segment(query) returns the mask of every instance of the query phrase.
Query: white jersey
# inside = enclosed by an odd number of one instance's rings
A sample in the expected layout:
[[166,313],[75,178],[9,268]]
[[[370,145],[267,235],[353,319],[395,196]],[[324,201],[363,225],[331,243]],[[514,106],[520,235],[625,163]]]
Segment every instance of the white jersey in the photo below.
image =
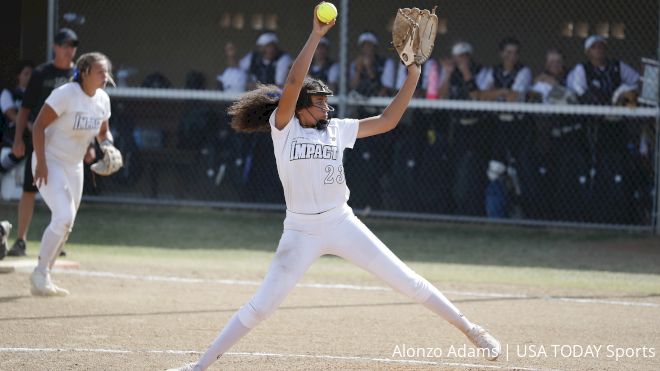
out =
[[223,84],[223,91],[230,92],[237,92],[241,93],[246,91],[247,84],[248,78],[248,74],[239,67],[227,67],[223,73],[217,76],[217,80]]
[[[0,94],[0,114],[6,114],[8,110],[13,109],[18,111],[21,105],[22,99],[23,98],[15,100],[12,94],[9,89],[4,89]],[[20,92],[24,93],[24,89]]]
[[318,214],[341,206],[347,202],[350,193],[346,183],[346,178],[343,166],[343,153],[345,148],[353,148],[357,136],[359,121],[355,119],[331,119],[326,130],[321,131],[314,128],[305,128],[301,126],[299,120],[294,116],[284,129],[278,130],[275,126],[275,112],[270,116],[271,133],[279,177],[283,187],[287,210],[294,213],[303,214]]
[[52,158],[64,163],[73,165],[81,163],[89,144],[93,142],[95,136],[99,133],[102,122],[108,120],[110,116],[110,98],[103,89],[97,89],[95,95],[91,97],[86,94],[77,82],[70,82],[52,91],[45,103],[51,107],[59,117],[45,129],[45,153],[47,158]]

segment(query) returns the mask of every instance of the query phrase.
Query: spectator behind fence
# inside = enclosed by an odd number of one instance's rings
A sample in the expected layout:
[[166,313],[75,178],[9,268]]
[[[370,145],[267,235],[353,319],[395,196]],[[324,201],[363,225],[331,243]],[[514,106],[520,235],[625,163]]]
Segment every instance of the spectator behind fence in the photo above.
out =
[[576,92],[581,103],[589,104],[606,105],[616,104],[616,100],[625,92],[638,90],[639,74],[634,69],[624,62],[614,59],[609,59],[607,55],[607,41],[603,36],[593,35],[585,40],[584,49],[587,57],[587,61],[577,64],[570,73],[567,81],[569,88]]
[[[451,193],[454,203],[454,211],[461,215],[483,215],[483,194],[486,183],[486,177],[484,172],[487,153],[486,146],[489,135],[487,131],[489,127],[485,121],[485,116],[477,111],[449,111],[449,119],[450,125],[448,137],[448,144],[451,148],[450,152],[453,158],[454,167],[451,171],[453,181]],[[439,97],[444,99],[461,100],[476,100],[485,88],[485,83],[490,70],[473,60],[474,51],[472,45],[466,42],[456,42],[452,48],[452,60],[443,60],[443,69],[447,78],[442,81],[440,88]]]
[[485,100],[499,101],[518,102],[525,101],[527,91],[529,90],[532,80],[532,74],[530,69],[520,62],[520,51],[521,43],[515,38],[511,37],[507,37],[500,42],[498,47],[501,63],[493,68],[487,78],[486,84],[486,91],[480,93],[480,99]]
[[[282,202],[283,198],[280,184],[276,170],[272,141],[267,133],[255,133],[251,135],[237,135],[237,148],[240,152],[240,163],[237,170],[241,170],[240,187],[240,196],[242,201],[253,202]],[[256,83],[273,84],[282,87],[285,82],[292,60],[290,55],[279,48],[279,40],[276,34],[272,32],[266,32],[259,36],[256,43],[257,49],[244,56],[239,63],[241,68],[250,74],[248,89],[256,88]]]
[[[488,166],[487,175],[490,181],[486,191],[486,208],[487,216],[500,218],[511,216],[513,204],[510,198],[522,196],[517,174],[517,162],[525,144],[529,143],[531,132],[529,123],[530,117],[525,115],[508,113],[500,113],[495,116],[493,124],[492,150]],[[531,86],[532,78],[531,70],[520,62],[520,42],[511,36],[502,40],[499,45],[501,63],[493,68],[486,83],[487,90],[480,94],[482,99],[509,102],[522,102],[526,100],[526,95]]]
[[359,48],[358,55],[351,64],[349,70],[350,76],[350,88],[360,94],[366,96],[383,96],[387,95],[387,89],[383,81],[393,81],[392,75],[394,70],[385,75],[384,71],[386,60],[378,54],[378,38],[371,32],[364,32],[359,37],[357,42]]
[[330,47],[330,41],[325,37],[323,37],[320,42],[316,50],[310,67],[309,74],[312,77],[324,81],[332,91],[337,91],[340,74],[340,65],[329,57]]
[[[443,77],[443,73],[442,68],[435,60],[431,58],[424,63],[421,67],[422,69],[422,73],[415,92],[415,97],[420,98],[426,97],[428,86],[430,73],[432,70],[437,74],[438,80],[435,87],[436,91],[438,90]],[[395,79],[393,86],[394,90],[397,91],[402,87],[407,77],[407,69],[405,65],[396,61],[397,70],[394,75]],[[430,99],[437,99],[437,92],[435,97]]]
[[[384,63],[383,72],[380,79],[381,83],[384,88],[384,94],[387,96],[394,96],[397,91],[399,90],[402,85],[399,81],[400,76],[399,75],[401,69],[398,67],[403,67],[404,74],[402,78],[404,80],[407,75],[407,71],[404,65],[400,61],[399,59],[391,58],[386,58]],[[422,82],[418,82],[418,86]]]
[[[383,188],[381,184],[385,174],[391,166],[388,160],[388,146],[392,143],[390,134],[370,137],[356,143],[353,151],[347,153],[346,167],[348,172],[360,173],[362,175],[353,179],[351,205],[358,208],[376,207],[380,206]],[[387,61],[378,54],[378,39],[373,32],[363,32],[358,38],[358,54],[349,67],[350,90],[358,96],[386,96],[389,91],[388,87],[393,87],[395,69],[393,64],[389,64],[390,68],[386,71]],[[376,106],[358,105],[353,113],[354,117],[363,118],[372,116],[380,112]]]
[[219,90],[230,92],[241,93],[246,91],[248,79],[248,73],[239,67],[236,48],[233,42],[230,41],[226,43],[224,48],[226,61],[226,69],[219,75],[216,78]]
[[[558,208],[555,199],[558,172],[557,161],[567,149],[573,147],[569,141],[564,140],[572,136],[574,120],[570,116],[553,114],[538,114],[534,116],[535,125],[531,127],[533,131],[529,141],[529,145],[525,146],[518,160],[517,174],[520,182],[521,192],[520,203],[527,218],[549,220],[555,218],[555,212]],[[531,101],[549,104],[566,104],[575,102],[575,95],[566,86],[566,79],[567,71],[562,53],[557,48],[551,48],[547,50],[543,71],[536,78],[529,95]]]
[[[229,127],[230,118],[226,112],[227,107],[223,104],[218,130],[213,136],[215,144],[209,148],[209,154],[207,158],[207,175],[213,182],[214,186],[220,186],[225,179],[229,179],[231,184],[240,192],[245,188],[242,182],[244,160],[243,145],[252,138],[243,134],[235,134]],[[230,41],[225,44],[226,69],[217,77],[218,89],[229,92],[242,93],[247,90],[249,78],[248,73],[238,64],[236,46]]]
[[[633,193],[632,174],[633,164],[629,146],[634,147],[639,139],[630,130],[629,120],[621,117],[580,116],[581,123],[586,127],[586,148],[577,148],[572,163],[582,166],[578,183],[571,184],[566,191],[582,196],[580,204],[584,205],[582,213],[570,213],[569,218],[583,221],[613,223],[633,223]],[[623,62],[607,57],[607,40],[601,36],[593,35],[586,39],[584,45],[587,60],[575,66],[568,76],[567,81],[568,87],[576,92],[580,103],[596,105],[612,105],[628,100],[636,101],[636,93],[638,88],[639,74],[631,67]]]
[[[441,80],[439,92],[439,98],[445,99],[462,100],[477,100],[486,88],[491,70],[474,61],[473,56],[474,51],[472,45],[466,42],[457,42],[452,48],[452,59],[441,59],[443,75],[448,77]],[[464,116],[460,115],[456,116],[460,124],[467,126],[475,125],[479,120],[479,116],[475,113],[469,113]]]
[[[391,148],[392,150],[390,175],[386,190],[388,194],[383,200],[389,200],[389,204],[382,205],[390,209],[406,211],[449,212],[447,205],[450,198],[450,186],[446,180],[448,175],[446,170],[449,164],[446,145],[447,120],[445,111],[429,108],[415,108],[408,110],[396,131],[386,134],[392,136]],[[414,97],[421,99],[425,98],[436,99],[443,76],[442,69],[436,60],[432,58],[421,66],[422,74],[418,82]],[[401,89],[408,73],[406,66],[396,61],[397,70],[394,91]],[[432,81],[433,88],[429,86]]]
[[[422,203],[421,211],[445,214],[450,214],[453,210],[452,180],[455,166],[453,161],[449,138],[451,125],[450,116],[446,110],[430,109],[420,109],[418,115],[414,121],[417,126],[419,120],[427,120],[426,125],[423,126],[421,150],[416,179],[419,191],[427,201]],[[423,71],[422,79],[423,96],[427,99],[441,99],[440,87],[450,78],[444,65],[449,62],[446,57],[441,59],[431,59],[421,67]]]
[[3,89],[0,95],[0,111],[3,113],[0,116],[0,174],[8,171],[16,165],[20,160],[12,153],[11,148],[14,138],[17,114],[22,102],[24,93],[27,86],[34,67],[33,63],[28,61],[22,61],[17,64],[15,71],[15,86],[10,88]]
[[278,36],[272,32],[267,32],[260,35],[256,42],[256,49],[245,55],[239,62],[240,67],[249,74],[249,79],[248,89],[252,89],[256,87],[256,83],[269,84],[274,84],[283,87],[286,77],[292,61],[290,54],[280,49]]
[[[590,170],[588,163],[588,143],[584,125],[580,120],[585,116],[552,115],[537,115],[537,125],[539,132],[539,151],[535,154],[531,151],[521,158],[521,179],[529,197],[524,197],[523,203],[527,203],[526,213],[532,218],[571,220],[581,220],[587,208],[589,186],[587,182]],[[544,72],[538,77],[532,89],[546,104],[558,104],[577,103],[576,93],[567,87],[567,70],[563,62],[563,56],[555,49],[551,49],[547,52]],[[537,173],[532,178],[531,174],[535,169]],[[540,194],[534,195],[534,189],[538,190]],[[536,170],[533,166],[536,161]]]
[[[240,153],[241,187],[240,196],[242,201],[255,202],[276,202],[281,200],[281,191],[276,173],[273,169],[275,164],[272,142],[267,134],[261,133],[256,133],[249,136],[238,135]],[[274,84],[281,87],[283,86],[292,61],[290,55],[280,49],[278,36],[272,32],[267,32],[259,36],[256,42],[257,49],[249,53],[241,59],[240,66],[249,73],[249,80],[248,89],[255,89],[256,83],[269,84]]]
[[555,48],[551,48],[546,53],[546,58],[543,72],[537,76],[531,89],[533,94],[538,94],[539,98],[537,100],[548,103],[575,103],[574,93],[566,88],[566,84],[567,70],[565,65],[563,53]]

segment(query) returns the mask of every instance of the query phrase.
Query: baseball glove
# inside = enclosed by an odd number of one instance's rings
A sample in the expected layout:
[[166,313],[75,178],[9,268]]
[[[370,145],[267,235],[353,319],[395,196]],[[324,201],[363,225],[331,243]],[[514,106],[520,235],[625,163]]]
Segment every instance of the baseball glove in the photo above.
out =
[[399,8],[394,22],[392,31],[393,45],[400,57],[403,63],[408,66],[414,63],[421,65],[430,57],[433,49],[436,35],[438,19],[435,13],[436,7],[431,11],[425,10],[421,10],[417,8]]
[[98,174],[103,176],[107,176],[112,174],[119,170],[123,165],[122,156],[120,152],[109,140],[105,140],[99,145],[105,156],[99,161],[91,165],[91,170]]

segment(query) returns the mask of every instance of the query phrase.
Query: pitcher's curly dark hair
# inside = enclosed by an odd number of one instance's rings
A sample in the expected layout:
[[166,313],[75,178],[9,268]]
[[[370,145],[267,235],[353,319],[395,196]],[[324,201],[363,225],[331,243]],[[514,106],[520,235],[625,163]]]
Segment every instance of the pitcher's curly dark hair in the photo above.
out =
[[228,112],[231,117],[231,125],[234,130],[238,132],[266,132],[270,130],[270,126],[268,121],[273,111],[277,108],[281,94],[281,89],[274,85],[258,85],[257,88],[244,94],[240,99],[236,101],[229,107]]
[[[231,125],[234,130],[238,132],[266,132],[270,131],[270,125],[268,121],[271,115],[278,105],[282,92],[280,88],[274,85],[258,85],[257,88],[244,94],[241,98],[233,103],[228,109],[228,113],[231,117]],[[310,95],[330,95],[326,85],[320,80],[308,77],[306,77],[303,83],[296,105],[296,111],[302,108],[312,106]],[[306,92],[321,92],[319,93],[308,93]]]

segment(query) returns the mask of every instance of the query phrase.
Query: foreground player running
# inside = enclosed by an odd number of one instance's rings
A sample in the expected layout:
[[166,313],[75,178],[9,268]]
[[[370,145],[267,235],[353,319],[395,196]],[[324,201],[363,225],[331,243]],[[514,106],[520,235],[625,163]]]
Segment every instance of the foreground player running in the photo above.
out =
[[314,16],[313,31],[292,66],[282,92],[276,86],[262,86],[246,94],[230,108],[233,128],[241,132],[271,131],[279,176],[283,186],[287,209],[283,233],[274,258],[264,281],[254,296],[234,314],[197,363],[185,365],[177,370],[205,370],[260,322],[269,317],[277,308],[315,260],[326,254],[339,256],[370,272],[401,293],[420,303],[458,328],[492,361],[502,352],[499,342],[482,328],[469,321],[440,291],[398,259],[354,214],[347,204],[349,193],[342,164],[344,148],[352,148],[356,139],[381,134],[394,129],[407,108],[420,76],[420,66],[413,63],[408,68],[408,75],[401,90],[381,115],[360,120],[352,119],[328,119],[327,113],[333,109],[327,104],[327,97],[333,93],[322,81],[306,77],[312,58],[321,39],[335,24],[322,24]]
[[103,89],[109,80],[112,84],[110,74],[111,66],[107,57],[99,53],[89,53],[81,56],[76,63],[77,71],[73,81],[56,89],[49,95],[36,120],[33,130],[33,140],[34,150],[32,161],[32,168],[35,184],[52,214],[50,223],[45,230],[42,237],[37,266],[30,278],[32,294],[46,296],[68,296],[68,291],[57,286],[51,281],[50,270],[64,245],[72,228],[82,195],[83,177],[83,159],[88,147],[96,137],[105,155],[102,161],[92,165],[92,170],[102,175],[108,175],[121,166],[121,157],[112,144],[113,139],[109,129],[110,105],[109,97]]

